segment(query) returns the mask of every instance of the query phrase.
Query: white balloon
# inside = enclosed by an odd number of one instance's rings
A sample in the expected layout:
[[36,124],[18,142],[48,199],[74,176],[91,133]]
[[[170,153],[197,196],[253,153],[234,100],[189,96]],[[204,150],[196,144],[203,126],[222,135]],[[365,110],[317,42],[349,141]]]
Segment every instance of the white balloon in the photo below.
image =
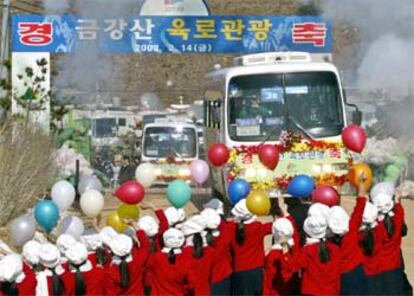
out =
[[377,183],[371,190],[370,194],[371,200],[374,200],[378,194],[383,193],[392,196],[395,194],[395,186],[393,183],[389,182],[379,182],[381,183]]
[[156,170],[155,166],[153,164],[149,163],[142,163],[137,167],[135,175],[136,179],[144,188],[148,188],[152,186],[156,180],[157,179]]
[[102,192],[103,191],[103,187],[102,184],[99,179],[95,176],[88,176],[84,175],[80,177],[80,178],[78,186],[78,190],[80,194],[83,194],[85,191],[93,189],[97,191]]
[[91,189],[92,190],[88,190],[83,193],[80,199],[80,206],[85,215],[89,217],[96,217],[100,214],[104,207],[104,198],[102,194],[98,191]]
[[52,200],[56,203],[60,210],[65,210],[69,208],[73,203],[75,199],[76,193],[74,186],[69,182],[64,180],[63,180],[54,184],[51,191],[51,196]]
[[72,235],[75,239],[79,240],[80,236],[83,234],[84,230],[84,225],[83,221],[79,218],[75,216],[67,216],[61,221],[60,226],[60,233],[63,234],[67,234]]

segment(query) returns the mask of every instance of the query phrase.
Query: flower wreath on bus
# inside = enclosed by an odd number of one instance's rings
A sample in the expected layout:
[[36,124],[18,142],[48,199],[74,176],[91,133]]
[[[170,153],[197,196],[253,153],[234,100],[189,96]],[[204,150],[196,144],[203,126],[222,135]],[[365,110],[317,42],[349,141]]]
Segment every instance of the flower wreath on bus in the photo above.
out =
[[[281,155],[289,153],[295,153],[318,152],[325,153],[327,150],[332,155],[336,156],[341,155],[341,151],[345,148],[342,141],[335,142],[331,141],[325,141],[305,138],[300,133],[288,132],[283,132],[279,140],[280,144],[275,145],[278,149]],[[261,145],[255,145],[251,146],[245,145],[241,145],[230,148],[230,157],[227,166],[229,170],[228,177],[228,182],[230,182],[239,176],[243,170],[236,161],[240,158],[243,163],[251,163],[254,157],[258,157],[258,152]],[[275,187],[286,191],[288,185],[295,175],[290,175],[284,174],[284,175],[270,179],[266,178],[259,178],[255,180],[248,180],[254,189],[258,189],[267,190]],[[317,174],[313,176],[317,185],[321,185],[342,186],[347,180],[347,174],[338,175],[333,172],[327,172],[325,173]],[[352,166],[352,158],[348,155],[348,167]],[[268,171],[265,167],[262,171]]]

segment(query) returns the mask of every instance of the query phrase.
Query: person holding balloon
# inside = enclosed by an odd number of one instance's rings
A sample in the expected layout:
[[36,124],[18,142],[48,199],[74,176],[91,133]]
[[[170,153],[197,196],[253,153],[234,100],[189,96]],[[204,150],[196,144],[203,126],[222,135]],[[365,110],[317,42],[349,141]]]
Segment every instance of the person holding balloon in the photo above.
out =
[[95,233],[91,234],[85,234],[80,237],[80,241],[87,247],[88,251],[88,258],[92,263],[93,266],[98,266],[102,267],[106,266],[109,262],[107,253],[104,248],[103,245],[101,237],[98,233]]
[[302,271],[301,294],[310,295],[339,295],[340,291],[340,249],[333,243],[326,241],[326,236],[328,224],[325,216],[321,213],[318,215],[313,215],[306,218],[304,224],[304,230],[307,235],[306,242],[299,252],[293,256],[288,256],[288,249],[283,249],[284,254],[282,264],[285,266],[282,268],[293,272]]
[[61,256],[59,251],[55,245],[48,243],[41,246],[40,258],[40,262],[44,269],[38,276],[38,284],[36,290],[36,295],[64,295],[65,291],[64,282],[63,284],[62,276],[66,271],[61,264]]
[[233,207],[232,211],[235,221],[231,223],[232,230],[234,234],[231,244],[234,254],[233,263],[234,267],[233,282],[233,295],[260,295],[262,292],[263,266],[265,257],[264,244],[264,237],[271,234],[272,223],[267,223],[263,224],[257,220],[257,217],[249,211],[246,199],[242,199]]
[[343,208],[339,206],[333,206],[330,211],[328,222],[329,229],[333,236],[329,239],[340,247],[341,255],[341,263],[340,267],[341,271],[341,295],[366,295],[366,279],[362,265],[363,261],[363,255],[358,242],[358,233],[362,223],[364,210],[368,199],[365,189],[364,180],[364,175],[362,175],[355,206],[350,219]]

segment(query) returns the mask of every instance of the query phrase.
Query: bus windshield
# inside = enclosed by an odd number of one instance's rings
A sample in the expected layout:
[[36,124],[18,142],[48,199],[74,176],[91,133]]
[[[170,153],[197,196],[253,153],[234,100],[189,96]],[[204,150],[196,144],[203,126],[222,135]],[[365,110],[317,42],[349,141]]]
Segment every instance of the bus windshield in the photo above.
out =
[[344,125],[342,104],[338,82],[336,75],[332,72],[298,72],[294,73],[274,74],[260,74],[237,76],[231,79],[228,88],[228,116],[229,120],[228,125],[230,139],[237,141],[261,141],[267,138],[271,141],[277,141],[282,131],[290,130],[297,131],[305,130],[307,134],[314,138],[320,138],[340,135]]
[[149,127],[145,130],[144,141],[144,151],[143,149],[144,156],[154,158],[166,158],[170,157],[179,158],[192,158],[196,157],[197,150],[196,137],[196,131],[194,128],[172,127]]

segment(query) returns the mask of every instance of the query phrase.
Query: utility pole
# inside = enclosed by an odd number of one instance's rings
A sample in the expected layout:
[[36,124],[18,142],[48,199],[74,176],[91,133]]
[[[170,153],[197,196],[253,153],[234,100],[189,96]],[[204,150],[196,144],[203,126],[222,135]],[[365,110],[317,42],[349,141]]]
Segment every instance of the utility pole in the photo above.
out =
[[3,63],[6,59],[8,55],[8,50],[7,52],[8,46],[8,37],[9,25],[8,27],[9,22],[9,18],[10,0],[3,0],[2,17],[1,39],[1,41],[0,62]]

